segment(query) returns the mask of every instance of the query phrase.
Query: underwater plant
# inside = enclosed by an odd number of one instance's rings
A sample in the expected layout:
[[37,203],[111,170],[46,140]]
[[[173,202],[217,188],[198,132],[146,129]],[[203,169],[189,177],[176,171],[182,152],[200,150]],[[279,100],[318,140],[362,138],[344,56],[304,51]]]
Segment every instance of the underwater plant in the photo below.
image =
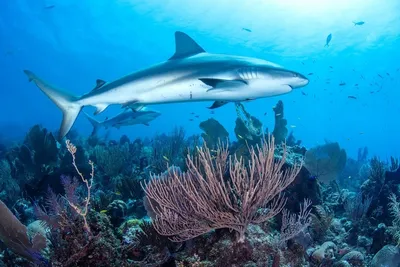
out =
[[310,173],[320,181],[327,184],[332,181],[336,180],[338,175],[344,167],[346,163],[346,158],[347,158],[345,150],[340,148],[339,143],[328,143],[310,149],[306,152],[304,160],[304,165]]
[[21,223],[16,217],[0,199],[0,240],[10,249],[15,253],[21,256],[34,263],[39,264],[47,261],[42,257],[41,252],[46,246],[46,239],[43,235],[39,233],[35,233],[35,235],[31,236],[29,234],[26,226]]
[[186,162],[188,171],[180,174],[175,171],[171,174],[163,178],[153,175],[151,179],[147,184],[143,185],[151,210],[149,214],[153,220],[154,226],[159,234],[169,236],[172,241],[178,242],[188,240],[213,230],[223,228],[228,228],[237,232],[237,241],[244,242],[247,225],[261,223],[277,215],[284,207],[287,199],[280,193],[294,180],[302,165],[296,164],[282,171],[282,167],[286,160],[286,152],[281,158],[276,160],[274,154],[275,145],[274,139],[271,135],[261,146],[250,147],[250,161],[247,165],[243,158],[229,157],[228,147],[221,144],[216,151],[212,152],[205,144],[198,149],[198,157],[188,156]]
[[97,165],[103,170],[105,174],[111,177],[114,177],[121,173],[128,164],[129,160],[129,143],[125,143],[121,145],[115,145],[107,146],[97,145],[94,149],[94,153]]
[[275,124],[274,129],[272,133],[277,143],[281,143],[284,142],[287,136],[288,132],[287,125],[287,121],[284,117],[284,107],[283,103],[280,99],[273,109],[275,116]]
[[154,168],[154,173],[160,173],[166,170],[169,166],[173,165],[180,166],[182,161],[182,157],[184,153],[185,143],[185,130],[181,127],[176,127],[169,135],[163,134],[156,135],[153,140],[152,145],[152,150],[151,161]]
[[225,128],[216,120],[212,118],[209,119],[200,123],[199,127],[205,132],[201,134],[201,136],[206,143],[207,143],[210,148],[214,148],[218,145],[219,141],[224,141],[228,140],[229,136],[229,134]]
[[234,131],[237,139],[241,144],[246,142],[253,145],[260,143],[262,139],[263,133],[262,124],[260,120],[250,114],[241,103],[235,103],[236,112],[237,114],[237,118],[235,123],[235,127]]

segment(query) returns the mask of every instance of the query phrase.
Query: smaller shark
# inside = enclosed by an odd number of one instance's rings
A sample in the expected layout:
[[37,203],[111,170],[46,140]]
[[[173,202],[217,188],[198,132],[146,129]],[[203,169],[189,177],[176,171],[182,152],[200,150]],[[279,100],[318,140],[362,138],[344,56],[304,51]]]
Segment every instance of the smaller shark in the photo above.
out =
[[90,116],[86,112],[85,114],[88,119],[93,126],[93,130],[92,135],[95,135],[101,126],[102,127],[109,128],[114,127],[118,129],[122,126],[128,126],[138,124],[143,124],[149,127],[149,122],[155,119],[161,115],[161,113],[154,111],[147,110],[146,108],[143,108],[139,111],[135,111],[131,109],[127,109],[115,116],[109,119],[107,119],[102,122],[99,121]]

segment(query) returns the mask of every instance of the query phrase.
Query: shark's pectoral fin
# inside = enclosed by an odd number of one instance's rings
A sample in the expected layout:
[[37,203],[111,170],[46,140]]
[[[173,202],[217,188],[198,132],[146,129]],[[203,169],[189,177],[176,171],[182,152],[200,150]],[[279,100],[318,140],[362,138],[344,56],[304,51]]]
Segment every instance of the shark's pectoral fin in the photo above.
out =
[[244,86],[248,84],[245,80],[225,80],[221,79],[205,78],[200,78],[199,80],[203,82],[205,84],[212,87],[213,88],[208,89],[207,92],[210,91],[218,89],[225,90],[230,90],[238,88]]
[[149,123],[143,123],[144,125],[149,126],[150,126]]
[[228,101],[216,101],[209,107],[207,108],[211,109],[215,109],[220,107],[230,102]]
[[96,80],[96,86],[91,90],[94,91],[95,91],[99,89],[105,84],[107,83],[103,80],[99,79]]
[[201,53],[205,52],[205,50],[196,43],[193,39],[183,32],[178,31],[176,32],[175,33],[175,40],[176,50],[174,54],[169,60],[173,60],[180,59],[192,56]]
[[108,104],[97,104],[96,106],[95,104],[96,110],[94,113],[94,115],[97,115],[104,111],[108,106]]

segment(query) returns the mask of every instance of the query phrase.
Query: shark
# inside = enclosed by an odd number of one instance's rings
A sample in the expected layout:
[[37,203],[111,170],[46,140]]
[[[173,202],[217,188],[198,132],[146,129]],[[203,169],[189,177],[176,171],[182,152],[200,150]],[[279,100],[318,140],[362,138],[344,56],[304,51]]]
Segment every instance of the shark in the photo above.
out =
[[124,110],[115,116],[111,118],[107,118],[101,122],[90,116],[85,112],[84,113],[93,127],[92,135],[96,134],[99,128],[103,127],[107,129],[113,127],[118,129],[122,126],[129,126],[137,124],[141,124],[149,126],[149,122],[155,119],[161,115],[161,113],[144,108],[138,111],[129,108]]
[[157,104],[187,102],[214,101],[210,108],[218,108],[230,102],[246,101],[286,94],[297,88],[306,86],[309,82],[305,76],[297,72],[286,69],[279,65],[262,59],[232,55],[208,53],[195,41],[185,33],[179,31],[175,33],[175,53],[166,61],[132,73],[114,81],[108,82],[98,79],[94,88],[89,92],[81,96],[76,96],[52,85],[40,78],[30,70],[23,70],[27,77],[31,81],[61,109],[63,116],[58,138],[62,139],[70,130],[83,107],[93,105],[96,109],[94,115],[101,113],[110,105],[117,104],[123,107]]

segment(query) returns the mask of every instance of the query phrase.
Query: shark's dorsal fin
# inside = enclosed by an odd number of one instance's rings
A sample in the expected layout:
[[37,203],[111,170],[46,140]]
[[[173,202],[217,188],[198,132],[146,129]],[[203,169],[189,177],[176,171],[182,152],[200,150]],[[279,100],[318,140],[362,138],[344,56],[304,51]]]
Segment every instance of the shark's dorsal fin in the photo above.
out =
[[176,49],[175,53],[169,60],[181,59],[205,52],[205,50],[193,40],[193,39],[183,32],[179,31],[175,32],[175,41]]
[[104,80],[98,79],[96,81],[96,86],[91,90],[94,91],[102,87],[106,82]]

